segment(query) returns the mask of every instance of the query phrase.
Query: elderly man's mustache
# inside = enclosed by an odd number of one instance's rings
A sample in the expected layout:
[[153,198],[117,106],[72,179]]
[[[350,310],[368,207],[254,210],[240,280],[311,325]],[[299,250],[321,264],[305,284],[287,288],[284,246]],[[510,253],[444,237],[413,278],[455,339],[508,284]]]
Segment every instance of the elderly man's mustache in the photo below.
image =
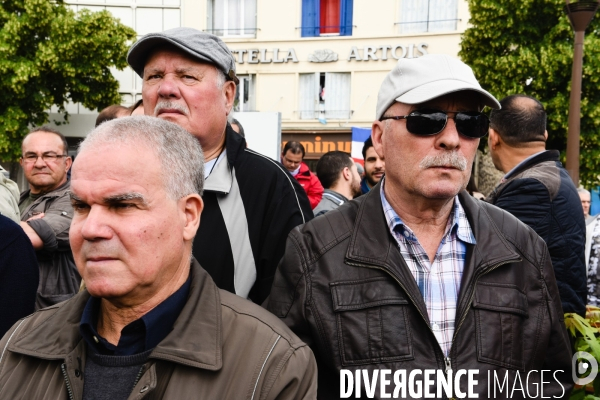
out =
[[467,162],[466,158],[455,151],[449,151],[439,155],[431,156],[427,156],[421,161],[419,165],[421,169],[425,169],[435,167],[446,167],[455,168],[461,171],[466,170],[467,166]]
[[158,116],[160,111],[166,109],[176,110],[180,112],[185,115],[189,115],[189,110],[186,106],[166,100],[162,100],[164,101],[159,101],[156,105],[154,111],[154,116]]

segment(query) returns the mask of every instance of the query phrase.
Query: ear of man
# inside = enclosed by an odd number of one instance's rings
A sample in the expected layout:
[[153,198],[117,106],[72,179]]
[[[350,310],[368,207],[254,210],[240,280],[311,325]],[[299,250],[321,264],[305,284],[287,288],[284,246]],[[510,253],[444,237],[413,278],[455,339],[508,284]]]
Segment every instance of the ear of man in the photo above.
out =
[[348,167],[344,167],[342,171],[342,176],[344,180],[348,182],[352,180],[352,174],[349,168]]
[[226,81],[223,86],[223,92],[226,103],[226,109],[230,111],[228,111],[228,116],[231,112],[233,108],[234,98],[235,100],[236,87],[235,83],[232,81]]
[[199,195],[194,193],[179,199],[178,204],[178,209],[180,213],[184,228],[183,233],[183,237],[185,241],[191,241],[195,236],[199,226],[201,214],[204,207],[203,199]]
[[65,161],[66,167],[65,171],[69,171],[72,165],[73,161],[71,157],[66,157]]
[[488,133],[489,137],[488,144],[489,145],[491,149],[495,150],[502,142],[502,140],[499,134],[493,128],[489,128],[489,132]]
[[372,131],[371,136],[373,144],[373,147],[378,156],[383,159],[384,158],[383,146],[382,142],[385,129],[386,121],[375,121],[372,126]]

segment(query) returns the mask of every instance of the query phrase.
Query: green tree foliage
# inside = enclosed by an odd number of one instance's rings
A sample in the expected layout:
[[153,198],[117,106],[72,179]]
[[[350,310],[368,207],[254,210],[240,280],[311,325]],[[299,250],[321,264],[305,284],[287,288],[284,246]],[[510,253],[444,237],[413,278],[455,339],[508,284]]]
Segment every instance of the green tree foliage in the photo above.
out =
[[[543,103],[548,113],[548,127],[549,139],[547,147],[561,150],[564,158],[568,125],[568,116],[574,35],[567,16],[563,10],[565,0],[468,0],[472,27],[466,30],[462,38],[460,56],[472,68],[483,87],[499,98],[512,94],[522,93],[535,97]],[[591,187],[600,183],[600,34],[600,14],[586,31],[584,47],[581,114],[580,180],[584,186]]]
[[101,108],[120,102],[118,83],[109,70],[112,66],[121,69],[127,66],[126,57],[129,42],[135,38],[135,31],[121,23],[107,12],[92,12],[86,10],[76,13],[60,0],[0,0],[0,7],[0,130],[0,160],[13,161],[19,157],[21,139],[28,131],[28,125],[40,125],[48,121],[48,111],[53,104],[59,107],[59,111],[66,114],[64,106],[68,101],[79,103],[90,109]]

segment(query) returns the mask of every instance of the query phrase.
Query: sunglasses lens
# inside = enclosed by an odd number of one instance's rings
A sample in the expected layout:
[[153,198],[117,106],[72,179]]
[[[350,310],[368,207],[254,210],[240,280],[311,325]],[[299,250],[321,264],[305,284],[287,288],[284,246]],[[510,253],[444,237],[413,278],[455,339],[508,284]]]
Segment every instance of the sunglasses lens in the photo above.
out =
[[415,111],[409,114],[406,124],[407,129],[410,133],[421,136],[427,136],[436,134],[443,130],[447,120],[447,115],[443,112],[432,110],[422,110],[418,111]]
[[461,112],[456,114],[455,121],[458,132],[465,136],[472,138],[481,138],[487,134],[489,125],[489,121],[486,115],[478,112]]

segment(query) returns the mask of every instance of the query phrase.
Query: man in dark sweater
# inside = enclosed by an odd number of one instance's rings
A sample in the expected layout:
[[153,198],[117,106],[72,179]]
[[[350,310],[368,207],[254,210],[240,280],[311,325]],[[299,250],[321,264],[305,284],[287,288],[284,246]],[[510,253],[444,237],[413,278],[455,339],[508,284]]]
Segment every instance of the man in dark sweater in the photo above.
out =
[[546,115],[543,105],[536,99],[523,95],[512,95],[501,100],[502,109],[491,111],[488,144],[493,161],[497,169],[505,173],[504,178],[486,200],[509,212],[533,229],[545,241],[550,254],[564,312],[574,312],[584,316],[587,294],[584,254],[586,233],[582,207],[575,185],[559,160],[559,152],[554,150],[546,150],[545,144],[548,136],[546,129]]
[[145,114],[176,123],[192,134],[201,143],[206,162],[203,222],[194,241],[193,255],[209,273],[219,287],[260,304],[269,294],[276,268],[284,252],[287,235],[295,227],[314,217],[306,194],[298,182],[277,162],[247,148],[245,139],[236,133],[227,122],[227,117],[232,110],[237,82],[234,57],[223,41],[216,36],[189,28],[177,28],[162,32],[145,35],[130,48],[127,61],[143,80],[142,95]]

